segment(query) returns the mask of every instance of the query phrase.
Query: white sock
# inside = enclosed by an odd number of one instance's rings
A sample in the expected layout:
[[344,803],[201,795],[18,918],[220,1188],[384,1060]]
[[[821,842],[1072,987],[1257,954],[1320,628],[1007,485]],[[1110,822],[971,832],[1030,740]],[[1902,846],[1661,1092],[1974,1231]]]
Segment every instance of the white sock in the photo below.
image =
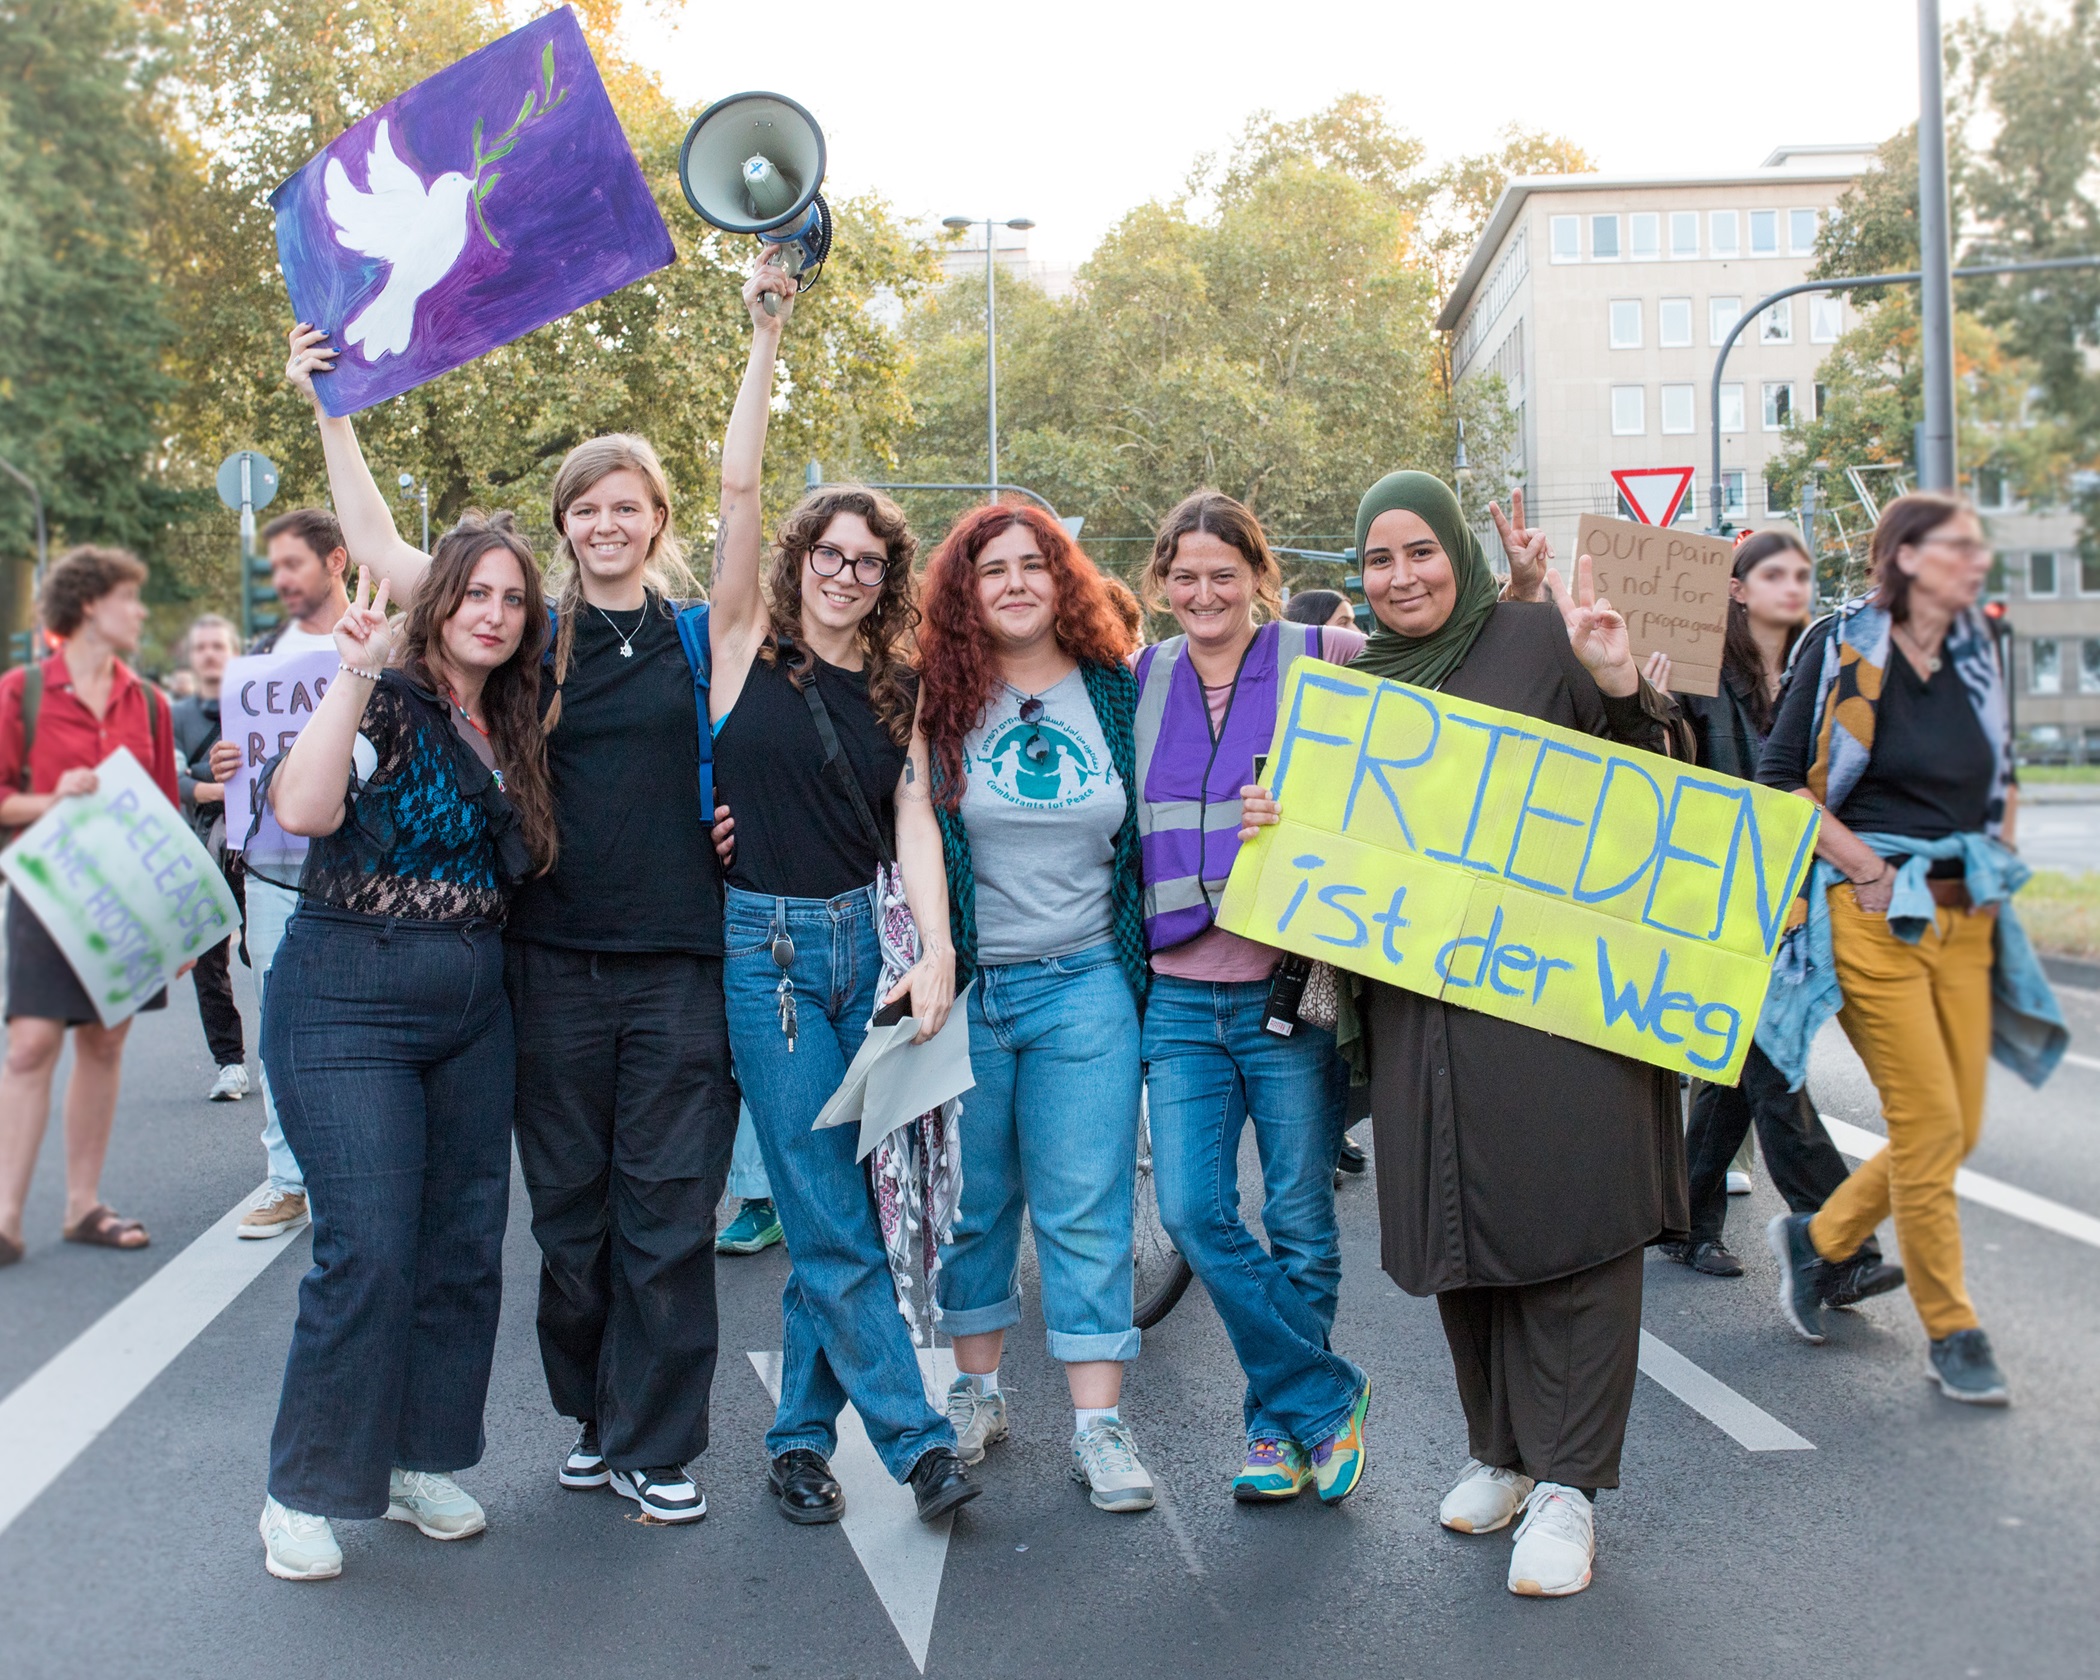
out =
[[1119,1406],[1112,1405],[1104,1408],[1075,1408],[1075,1439],[1099,1423],[1106,1422],[1119,1422]]
[[995,1366],[991,1372],[983,1374],[963,1373],[969,1382],[973,1391],[980,1395],[990,1395],[1000,1393],[1000,1388],[998,1368]]

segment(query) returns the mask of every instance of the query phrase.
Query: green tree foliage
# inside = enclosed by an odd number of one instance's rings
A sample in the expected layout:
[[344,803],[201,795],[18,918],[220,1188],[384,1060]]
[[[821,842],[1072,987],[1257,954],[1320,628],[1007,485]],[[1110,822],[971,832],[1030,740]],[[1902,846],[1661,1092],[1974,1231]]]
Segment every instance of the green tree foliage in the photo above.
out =
[[[1360,492],[1385,471],[1410,466],[1449,474],[1461,411],[1474,460],[1502,460],[1512,425],[1498,389],[1468,387],[1454,406],[1432,320],[1439,294],[1422,232],[1443,178],[1425,168],[1422,147],[1391,127],[1377,101],[1354,95],[1301,122],[1255,117],[1225,162],[1204,161],[1182,199],[1132,210],[1081,268],[1074,296],[1055,302],[1022,281],[1000,280],[1001,478],[1025,484],[1088,520],[1087,537],[1118,570],[1134,567],[1161,516],[1190,489],[1213,485],[1250,503],[1276,538],[1346,545]],[[985,474],[983,283],[960,280],[908,316],[914,425],[905,460],[911,478],[973,482]]]
[[[160,361],[172,332],[166,292],[155,282],[147,218],[168,173],[169,158],[154,125],[157,59],[124,0],[0,0],[0,452],[39,483],[45,499],[54,545],[93,540],[130,546],[152,556],[169,515],[180,503],[155,476],[159,407],[173,389]],[[0,477],[0,557],[28,558],[32,553],[29,499],[11,481]]]

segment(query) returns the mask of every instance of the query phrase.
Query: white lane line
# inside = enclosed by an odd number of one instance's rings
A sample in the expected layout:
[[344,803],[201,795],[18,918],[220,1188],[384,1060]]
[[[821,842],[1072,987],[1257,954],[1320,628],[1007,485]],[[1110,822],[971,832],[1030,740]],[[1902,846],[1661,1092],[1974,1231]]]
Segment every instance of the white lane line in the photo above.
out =
[[244,1242],[234,1231],[262,1187],[257,1188],[0,1402],[0,1534],[289,1246],[288,1239]]
[[2066,1052],[2062,1058],[2063,1061],[2088,1070],[2100,1071],[2100,1058],[2089,1057],[2078,1053]]
[[[849,1404],[840,1415],[831,1467],[847,1497],[842,1529],[918,1670],[923,1674],[938,1604],[952,1517],[929,1524],[918,1519],[913,1491],[895,1481],[883,1465],[857,1411]],[[956,1373],[951,1349],[917,1350],[929,1402],[938,1411],[945,1411],[946,1390]],[[751,1351],[748,1357],[770,1397],[779,1402],[782,1355],[776,1351]]]
[[1644,1328],[1640,1337],[1639,1370],[1752,1452],[1814,1450],[1814,1445]]
[[[1964,1167],[1957,1172],[1955,1190],[1960,1196],[2095,1247],[2100,1247],[2100,1219]],[[1887,1146],[1885,1137],[1826,1115],[1821,1118],[1840,1151],[1862,1160],[1869,1159]]]

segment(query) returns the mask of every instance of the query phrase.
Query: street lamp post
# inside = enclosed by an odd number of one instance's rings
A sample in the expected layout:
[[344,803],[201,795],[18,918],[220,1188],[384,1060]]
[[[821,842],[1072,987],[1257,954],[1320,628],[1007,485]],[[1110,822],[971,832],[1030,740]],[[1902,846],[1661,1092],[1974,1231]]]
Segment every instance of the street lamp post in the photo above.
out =
[[[983,219],[986,236],[986,293],[988,482],[992,500],[997,501],[1000,489],[997,436],[997,394],[994,218]],[[977,225],[974,218],[952,216],[943,219],[943,227],[957,231]],[[1011,229],[1024,231],[1036,225],[1032,219],[1017,216],[1000,224]]]
[[1921,366],[1924,419],[1918,466],[1920,489],[1946,491],[1955,489],[1954,364],[1952,325],[1950,210],[1943,98],[1943,59],[1939,0],[1918,0],[1920,110],[1918,128],[1919,229],[1921,249]]

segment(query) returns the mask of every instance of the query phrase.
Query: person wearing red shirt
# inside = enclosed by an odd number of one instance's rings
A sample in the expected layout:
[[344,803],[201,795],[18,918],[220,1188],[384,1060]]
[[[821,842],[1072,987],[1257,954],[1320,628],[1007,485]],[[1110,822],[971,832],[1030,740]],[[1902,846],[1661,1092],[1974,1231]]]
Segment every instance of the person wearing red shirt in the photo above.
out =
[[[33,822],[59,800],[96,791],[96,766],[121,745],[146,767],[172,805],[178,798],[171,710],[167,698],[135,675],[122,657],[136,652],[147,614],[140,592],[148,571],[133,555],[114,549],[81,546],[60,557],[45,577],[39,604],[42,622],[62,647],[43,662],[33,740],[25,752],[24,699],[29,670],[19,667],[0,676],[0,825],[17,831]],[[6,909],[6,1053],[0,1076],[0,1267],[23,1258],[23,1208],[48,1120],[53,1077],[68,1027],[75,1031],[75,1062],[65,1101],[67,1202],[63,1233],[67,1241],[124,1249],[143,1248],[150,1239],[139,1221],[119,1217],[100,1202],[100,1180],[113,1122],[128,1021],[105,1029],[79,980],[41,922],[12,894]],[[146,1008],[165,1007],[165,991]]]

